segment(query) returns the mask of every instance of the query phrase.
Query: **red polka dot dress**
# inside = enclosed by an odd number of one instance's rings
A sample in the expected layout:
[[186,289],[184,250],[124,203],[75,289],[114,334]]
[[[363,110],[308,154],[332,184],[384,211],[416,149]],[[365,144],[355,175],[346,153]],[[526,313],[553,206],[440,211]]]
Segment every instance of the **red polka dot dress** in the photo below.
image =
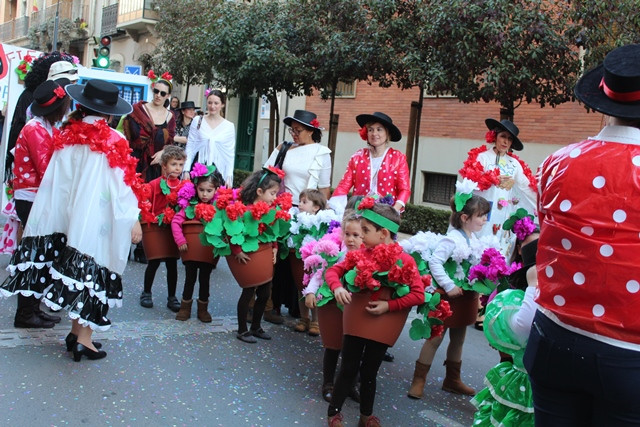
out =
[[540,188],[539,207],[541,230],[537,260],[539,283],[539,294],[537,301],[546,315],[563,326],[598,340],[621,347],[640,350],[640,272],[640,144],[640,130],[626,127],[608,126],[594,139],[567,146],[546,159],[540,170]]

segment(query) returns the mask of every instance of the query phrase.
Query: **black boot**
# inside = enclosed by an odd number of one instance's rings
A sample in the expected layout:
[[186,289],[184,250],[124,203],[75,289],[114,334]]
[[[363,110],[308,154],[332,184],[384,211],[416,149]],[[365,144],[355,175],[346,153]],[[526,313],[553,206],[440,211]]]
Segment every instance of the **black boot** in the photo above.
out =
[[34,308],[36,303],[39,304],[39,300],[34,297],[26,297],[20,294],[18,296],[18,307],[14,321],[14,327],[19,328],[51,328],[55,325],[52,321],[47,321],[38,316]]

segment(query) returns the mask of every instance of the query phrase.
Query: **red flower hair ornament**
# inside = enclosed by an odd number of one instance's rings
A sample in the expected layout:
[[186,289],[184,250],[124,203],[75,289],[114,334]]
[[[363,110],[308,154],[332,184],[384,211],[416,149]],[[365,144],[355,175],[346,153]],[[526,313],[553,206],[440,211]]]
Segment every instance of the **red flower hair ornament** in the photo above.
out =
[[316,117],[315,120],[314,118],[310,123],[310,125],[317,129],[321,127],[319,122]]
[[65,89],[59,86],[55,88],[53,92],[59,98],[64,98],[66,95]]
[[368,139],[368,130],[366,126],[362,126],[360,130],[359,129],[359,134],[362,140],[367,141]]
[[491,131],[487,131],[485,135],[485,139],[486,143],[495,143],[497,139],[497,132],[494,130],[489,130]]
[[281,180],[284,179],[285,175],[285,173],[282,169],[272,166],[268,166],[266,169],[266,171],[276,174]]

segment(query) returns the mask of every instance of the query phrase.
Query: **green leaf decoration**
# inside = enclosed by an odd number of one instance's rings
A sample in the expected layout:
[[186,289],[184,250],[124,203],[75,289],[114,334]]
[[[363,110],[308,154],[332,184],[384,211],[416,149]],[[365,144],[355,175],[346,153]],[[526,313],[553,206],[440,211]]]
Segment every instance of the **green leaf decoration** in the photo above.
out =
[[164,178],[160,180],[160,188],[163,195],[168,195],[171,193],[171,189],[169,187],[167,182]]
[[270,209],[265,215],[264,214],[260,220],[261,223],[270,224],[275,220],[276,211],[275,209]]
[[248,237],[242,245],[242,251],[246,253],[249,253],[257,251],[259,247],[259,243],[257,238],[249,237]]
[[206,234],[213,236],[221,236],[223,229],[223,219],[216,213],[212,221],[206,224],[204,230]]
[[344,275],[344,279],[348,284],[353,285],[355,281],[356,275],[357,277],[357,272],[355,268],[350,270]]
[[242,234],[238,234],[236,235],[235,235],[231,238],[230,243],[236,245],[242,245],[245,241],[245,236]]
[[398,286],[397,287],[395,291],[397,297],[402,297],[410,293],[410,288],[409,286],[405,284],[402,284]]
[[420,319],[414,319],[411,324],[410,328],[409,333],[410,338],[415,341],[422,339],[426,339],[430,338],[431,334],[431,328],[427,325]]
[[185,208],[185,215],[187,219],[194,219],[195,217],[195,207],[192,205],[190,205]]
[[259,221],[256,221],[252,216],[250,212],[246,212],[243,219],[244,223],[244,232],[250,236],[256,237],[260,234],[258,229],[259,225]]
[[163,212],[162,214],[158,215],[157,220],[157,224],[160,226],[164,225],[163,224],[163,220],[165,215]]
[[225,222],[224,224],[224,228],[226,232],[229,236],[233,236],[242,233],[244,230],[244,224],[240,221],[234,221],[232,222]]

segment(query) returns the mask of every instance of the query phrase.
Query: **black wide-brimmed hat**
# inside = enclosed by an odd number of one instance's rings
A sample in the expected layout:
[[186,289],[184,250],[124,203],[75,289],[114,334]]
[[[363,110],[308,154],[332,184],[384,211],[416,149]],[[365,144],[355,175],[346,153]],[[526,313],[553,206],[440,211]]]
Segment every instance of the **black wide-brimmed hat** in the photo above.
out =
[[387,115],[383,113],[379,112],[375,112],[372,114],[363,114],[356,116],[356,120],[358,124],[362,127],[369,123],[380,123],[385,126],[389,134],[389,139],[394,142],[399,141],[402,137],[400,130],[394,125],[391,118]]
[[402,138],[402,134],[396,125],[394,125],[390,117],[385,114],[376,111],[375,113],[371,114],[360,114],[356,116],[356,121],[361,127],[369,123],[379,123],[386,127],[389,134],[389,139],[392,141],[400,141]]
[[66,98],[67,94],[62,86],[55,81],[47,80],[38,86],[35,90],[33,96],[33,101],[31,105],[31,111],[34,116],[45,116],[53,112],[62,105]]
[[196,107],[194,102],[192,101],[185,101],[180,104],[179,108],[176,108],[176,110],[181,110],[189,108],[198,109],[200,108],[198,107]]
[[[291,126],[292,121],[295,121],[304,125],[311,128],[315,129],[324,130],[324,128],[320,126],[317,120],[317,115],[309,111],[303,110],[295,110],[294,115],[285,117],[283,121],[287,126]],[[314,124],[311,123],[315,120]]]
[[513,150],[520,151],[523,149],[523,144],[518,137],[519,131],[518,127],[513,123],[509,120],[504,119],[500,121],[490,118],[484,120],[486,125],[489,130],[493,130],[506,131],[512,135],[513,139],[512,145],[511,147]]
[[574,88],[574,92],[577,98],[592,109],[607,115],[627,119],[640,119],[640,44],[634,44],[620,47],[610,52],[605,58],[603,63],[582,76]]
[[118,87],[109,82],[96,79],[88,81],[85,85],[77,84],[67,86],[66,90],[70,97],[83,106],[100,113],[112,115],[124,115],[131,112],[132,108],[129,103],[119,96],[119,92]]

